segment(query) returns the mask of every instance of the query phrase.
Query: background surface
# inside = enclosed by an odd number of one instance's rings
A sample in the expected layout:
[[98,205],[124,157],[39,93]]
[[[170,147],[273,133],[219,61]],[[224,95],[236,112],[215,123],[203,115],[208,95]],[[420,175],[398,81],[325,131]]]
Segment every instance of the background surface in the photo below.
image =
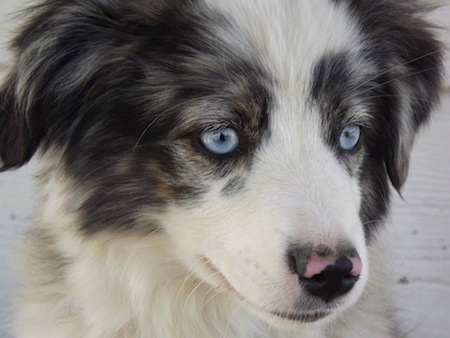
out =
[[[450,78],[447,74],[447,89],[438,114],[419,139],[412,155],[409,179],[403,191],[404,200],[395,197],[392,216],[389,227],[392,263],[397,269],[396,295],[400,305],[400,313],[404,328],[409,331],[409,337],[450,337]],[[36,196],[32,177],[38,166],[33,162],[19,170],[0,174],[0,337],[7,337],[7,329],[11,313],[11,299],[19,283],[14,273],[15,259],[15,251],[26,229],[30,226],[32,214],[36,204]],[[6,51],[5,45],[18,21],[12,14],[26,1],[22,0],[0,0],[0,77],[7,68],[11,55]],[[432,14],[432,19],[449,30],[441,29],[442,38],[450,47],[450,0],[446,0],[447,7],[441,8]],[[450,70],[450,59],[447,55],[447,69]]]

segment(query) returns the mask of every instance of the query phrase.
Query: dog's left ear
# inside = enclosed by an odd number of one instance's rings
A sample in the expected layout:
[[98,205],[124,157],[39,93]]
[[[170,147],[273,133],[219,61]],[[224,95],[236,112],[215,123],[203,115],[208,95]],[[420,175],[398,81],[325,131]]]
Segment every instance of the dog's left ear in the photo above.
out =
[[421,20],[413,20],[409,21],[396,23],[397,29],[390,32],[395,48],[394,54],[395,58],[392,77],[396,84],[399,101],[399,108],[398,115],[394,117],[400,128],[395,130],[391,129],[392,134],[390,138],[393,144],[389,144],[385,159],[387,172],[394,188],[399,192],[405,182],[408,174],[410,153],[417,133],[422,125],[428,121],[432,110],[438,101],[442,83],[443,65],[442,59],[443,49],[441,44],[436,38],[425,22]]
[[16,100],[14,92],[14,79],[12,75],[0,89],[0,172],[19,167],[29,161],[39,146],[42,136],[38,123],[27,119],[24,113],[21,109],[20,103]]

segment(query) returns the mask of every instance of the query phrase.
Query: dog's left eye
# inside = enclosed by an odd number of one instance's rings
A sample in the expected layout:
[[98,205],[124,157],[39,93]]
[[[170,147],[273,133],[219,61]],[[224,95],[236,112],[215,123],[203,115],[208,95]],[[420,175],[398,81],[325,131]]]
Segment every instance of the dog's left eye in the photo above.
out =
[[355,149],[359,142],[361,135],[361,131],[359,126],[352,124],[345,126],[340,136],[339,143],[340,141],[340,146],[343,150],[350,151]]
[[228,128],[224,128],[216,130],[203,132],[200,137],[201,142],[206,149],[211,153],[215,155],[228,155],[234,152],[238,148],[239,144],[239,138],[235,130]]

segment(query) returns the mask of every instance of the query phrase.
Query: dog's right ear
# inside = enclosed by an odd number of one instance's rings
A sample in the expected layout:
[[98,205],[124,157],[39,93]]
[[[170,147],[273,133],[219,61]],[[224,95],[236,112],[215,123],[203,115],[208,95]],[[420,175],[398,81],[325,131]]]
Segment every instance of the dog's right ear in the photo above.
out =
[[39,127],[36,122],[28,119],[26,113],[22,109],[24,108],[16,96],[15,89],[15,76],[10,76],[5,82],[0,90],[0,171],[3,171],[19,167],[28,162],[36,151],[42,138],[42,134]]

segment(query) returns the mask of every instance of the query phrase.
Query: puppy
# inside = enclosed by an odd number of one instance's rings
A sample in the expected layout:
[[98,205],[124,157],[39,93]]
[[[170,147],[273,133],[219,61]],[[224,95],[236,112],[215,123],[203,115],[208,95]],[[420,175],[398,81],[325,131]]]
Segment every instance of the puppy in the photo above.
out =
[[25,243],[22,268],[25,283],[17,301],[14,332],[17,337],[392,337],[400,335],[389,300],[389,273],[380,250],[381,234],[389,209],[390,184],[399,191],[407,177],[408,159],[416,132],[425,123],[438,99],[442,67],[442,48],[423,16],[426,9],[414,1],[399,0],[223,0],[44,0],[28,10],[29,19],[13,42],[14,63],[0,90],[0,164],[3,171],[20,167],[38,151],[43,166],[38,176],[42,205]]

